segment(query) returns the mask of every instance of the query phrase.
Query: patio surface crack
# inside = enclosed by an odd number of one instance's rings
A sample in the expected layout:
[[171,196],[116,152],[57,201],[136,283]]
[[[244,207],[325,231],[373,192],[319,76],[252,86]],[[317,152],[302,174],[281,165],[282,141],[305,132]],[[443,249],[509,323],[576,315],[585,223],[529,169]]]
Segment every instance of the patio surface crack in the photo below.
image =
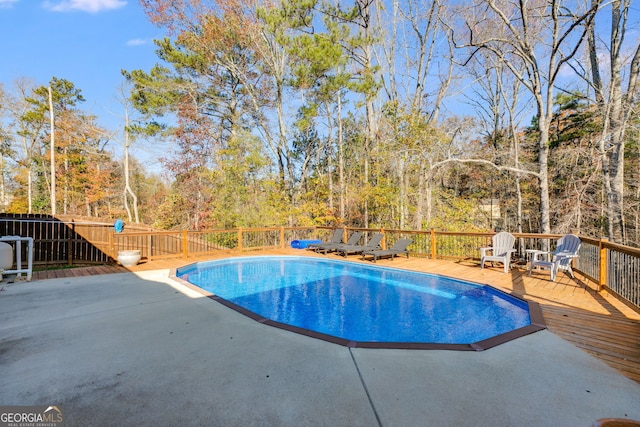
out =
[[383,425],[374,404],[366,384],[363,377],[351,348],[348,348],[351,357],[361,383],[366,394],[368,400],[377,422],[378,426],[382,427]]

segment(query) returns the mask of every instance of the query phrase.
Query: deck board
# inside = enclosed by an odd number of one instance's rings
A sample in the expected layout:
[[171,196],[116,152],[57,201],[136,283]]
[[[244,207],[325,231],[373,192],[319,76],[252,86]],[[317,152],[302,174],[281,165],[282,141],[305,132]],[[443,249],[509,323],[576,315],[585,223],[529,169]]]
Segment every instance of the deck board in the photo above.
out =
[[[535,272],[530,278],[524,266],[515,266],[510,273],[504,274],[500,265],[481,269],[477,262],[468,260],[461,261],[435,260],[413,257],[390,260],[379,260],[375,265],[399,268],[437,274],[487,284],[540,304],[547,327],[550,331],[603,361],[632,380],[640,383],[640,310],[632,307],[605,291],[599,292],[587,281],[577,275],[575,280],[564,274],[560,274],[556,282],[550,282],[548,273]],[[67,277],[135,271],[171,269],[202,260],[244,255],[233,251],[221,251],[213,255],[190,259],[176,258],[143,262],[136,266],[126,268],[116,265],[70,268],[34,272],[33,280],[40,280],[56,277]],[[283,249],[279,250],[252,251],[249,255],[301,255],[326,257],[306,250]],[[346,260],[371,264],[371,261],[362,261],[356,256],[348,256]],[[326,258],[335,259],[346,259],[330,253]]]

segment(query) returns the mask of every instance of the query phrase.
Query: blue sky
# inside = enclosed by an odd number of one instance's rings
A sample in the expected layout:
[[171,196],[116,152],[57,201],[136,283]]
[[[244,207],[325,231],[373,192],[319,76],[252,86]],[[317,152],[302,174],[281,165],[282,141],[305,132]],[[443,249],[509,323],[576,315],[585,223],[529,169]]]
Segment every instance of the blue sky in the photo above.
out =
[[163,38],[163,31],[151,24],[137,0],[0,0],[0,81],[8,91],[16,79],[24,77],[33,80],[36,85],[46,85],[53,76],[71,81],[82,93],[86,101],[80,106],[83,110],[99,117],[98,122],[109,130],[114,131],[122,126],[123,107],[117,101],[117,93],[123,82],[120,70],[150,69],[157,61],[153,39]]
[[[158,61],[153,40],[164,37],[164,32],[150,23],[137,0],[0,0],[0,81],[8,91],[17,78],[29,78],[37,85],[46,85],[52,77],[63,78],[72,82],[82,93],[87,101],[80,106],[83,110],[98,117],[98,122],[109,131],[114,132],[123,128],[123,107],[117,100],[118,92],[123,82],[120,70],[149,69]],[[132,146],[132,155],[146,162],[150,169],[158,172],[159,166],[156,159],[167,152],[167,146],[139,143]],[[117,153],[122,151],[122,138],[120,134],[112,143],[112,148]],[[631,11],[631,21],[636,24],[638,17],[638,8],[634,6]],[[638,33],[629,31],[627,41],[635,41]]]

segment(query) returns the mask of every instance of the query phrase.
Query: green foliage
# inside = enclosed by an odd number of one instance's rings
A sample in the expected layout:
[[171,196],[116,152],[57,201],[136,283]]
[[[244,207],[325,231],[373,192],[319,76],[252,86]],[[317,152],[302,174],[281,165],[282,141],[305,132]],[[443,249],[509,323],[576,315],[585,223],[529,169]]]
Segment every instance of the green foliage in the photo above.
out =
[[584,94],[576,93],[570,94],[564,93],[556,96],[555,101],[557,109],[552,120],[553,124],[554,130],[550,138],[550,148],[553,149],[565,144],[587,139],[601,132],[602,128],[601,124],[597,116],[597,112],[595,108],[589,106],[585,100]]
[[259,140],[250,134],[243,134],[229,140],[227,147],[218,151],[215,169],[210,171],[212,186],[216,191],[212,193],[209,205],[207,222],[212,226],[218,228],[228,228],[273,225],[277,225],[278,216],[274,210],[273,201],[270,197],[274,191],[273,182],[267,171],[268,161],[263,151]]
[[44,86],[41,86],[33,90],[34,97],[27,100],[40,110],[48,110],[49,91],[47,87],[51,88],[51,96],[54,109],[58,111],[70,110],[77,106],[78,103],[85,101],[80,89],[76,88],[70,81],[53,77],[50,82],[48,87]]
[[[181,81],[173,76],[168,68],[156,65],[147,73],[141,70],[136,70],[129,72],[122,70],[123,77],[133,86],[130,95],[131,104],[143,115],[144,119],[139,123],[132,123],[128,130],[134,135],[140,134],[148,136],[167,135],[171,131],[166,123],[159,122],[156,118],[161,118],[174,109],[180,98],[180,94],[177,88]],[[172,48],[170,42],[166,39],[158,43],[168,49]]]
[[180,229],[183,225],[188,223],[188,219],[185,216],[186,208],[189,204],[185,195],[180,194],[173,192],[175,193],[168,194],[164,199],[157,207],[157,214],[153,223],[154,227],[165,230]]
[[435,229],[441,231],[486,231],[487,229],[483,216],[478,209],[479,204],[478,200],[456,197],[451,191],[439,192],[438,202],[435,208],[436,215],[431,221],[424,224],[423,229]]
[[238,246],[238,233],[214,233],[206,237],[208,241],[218,248],[225,249],[236,249]]

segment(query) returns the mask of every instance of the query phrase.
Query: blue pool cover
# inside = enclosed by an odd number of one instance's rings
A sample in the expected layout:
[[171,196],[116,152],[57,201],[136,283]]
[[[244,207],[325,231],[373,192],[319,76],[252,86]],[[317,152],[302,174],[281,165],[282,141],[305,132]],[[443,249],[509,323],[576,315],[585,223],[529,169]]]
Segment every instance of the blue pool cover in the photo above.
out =
[[295,249],[304,249],[308,248],[309,245],[314,244],[318,244],[322,242],[321,240],[293,240],[291,243],[291,247]]

